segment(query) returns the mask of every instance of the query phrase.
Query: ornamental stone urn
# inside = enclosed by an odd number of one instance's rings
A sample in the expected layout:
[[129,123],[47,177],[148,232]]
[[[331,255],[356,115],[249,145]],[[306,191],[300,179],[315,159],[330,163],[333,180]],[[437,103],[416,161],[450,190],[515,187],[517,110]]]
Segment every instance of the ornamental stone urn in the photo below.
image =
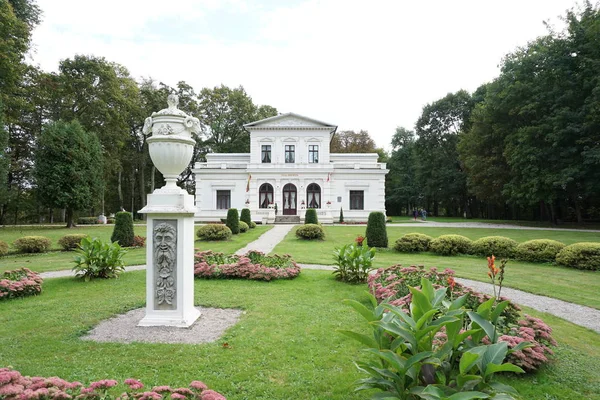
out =
[[188,165],[192,158],[195,141],[191,134],[200,134],[200,124],[198,119],[187,115],[177,108],[178,96],[170,95],[167,100],[168,108],[153,113],[151,117],[146,118],[143,130],[144,135],[153,134],[147,140],[150,156],[155,166],[164,176],[166,185],[148,195],[147,205],[139,212],[147,214],[146,311],[145,317],[139,322],[138,326],[159,326],[188,327],[193,324],[200,315],[200,311],[194,307],[194,276],[193,272],[194,236],[194,216],[196,209],[193,196],[176,185],[177,178]]

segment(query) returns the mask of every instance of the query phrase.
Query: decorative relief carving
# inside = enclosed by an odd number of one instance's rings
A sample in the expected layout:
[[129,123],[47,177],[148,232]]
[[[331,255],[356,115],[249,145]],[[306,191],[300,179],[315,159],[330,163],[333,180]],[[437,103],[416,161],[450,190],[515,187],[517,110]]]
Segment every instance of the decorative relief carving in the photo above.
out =
[[176,309],[176,278],[175,273],[176,269],[177,239],[177,231],[175,226],[167,222],[161,222],[156,224],[153,233],[154,259],[154,263],[156,282],[155,290],[156,302],[156,308],[163,308]]
[[321,127],[322,125],[317,124],[298,118],[292,117],[289,117],[278,120],[264,123],[259,125],[259,127],[279,126],[284,127],[295,127],[299,126],[306,127]]

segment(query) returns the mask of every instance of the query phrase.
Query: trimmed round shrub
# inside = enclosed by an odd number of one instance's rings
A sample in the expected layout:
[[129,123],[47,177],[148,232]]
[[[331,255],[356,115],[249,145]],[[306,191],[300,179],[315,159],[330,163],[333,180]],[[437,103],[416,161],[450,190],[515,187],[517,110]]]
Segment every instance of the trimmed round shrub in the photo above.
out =
[[239,225],[240,233],[244,233],[246,232],[250,229],[248,224],[247,223],[243,221],[239,221]]
[[8,254],[9,248],[8,244],[5,242],[0,240],[0,257]]
[[240,221],[242,221],[244,222],[250,227],[252,221],[251,220],[251,213],[249,209],[248,208],[244,208],[241,212]]
[[67,251],[76,249],[77,247],[80,243],[82,239],[88,236],[89,235],[83,234],[71,234],[61,237],[58,241],[59,246],[61,246],[63,250]]
[[594,242],[582,242],[580,243],[576,243],[565,247],[556,255],[556,262],[561,265],[572,268],[588,270],[600,270],[600,243]]
[[513,257],[515,253],[518,243],[512,239],[501,236],[491,236],[480,238],[472,242],[471,247],[471,253],[476,255],[489,256],[493,255],[497,257]]
[[301,239],[311,240],[316,239],[323,240],[325,236],[324,230],[320,225],[314,224],[306,224],[299,227],[296,231],[296,236]]
[[339,219],[339,223],[343,223],[344,221],[343,209],[341,206],[340,210]]
[[305,215],[305,224],[318,224],[317,210],[310,208],[306,210]]
[[253,221],[251,221],[249,225],[250,229],[252,229],[256,228],[257,224]]
[[431,241],[429,247],[430,251],[440,255],[448,255],[465,254],[469,254],[471,247],[472,241],[468,238],[461,235],[450,234],[448,235],[443,235],[436,238]]
[[99,219],[96,217],[79,217],[77,220],[77,224],[86,225],[99,224]]
[[118,242],[121,247],[129,247],[133,246],[134,242],[134,235],[133,218],[131,213],[124,211],[116,213],[115,224],[111,238],[111,242]]
[[381,212],[371,212],[369,215],[365,237],[366,235],[367,245],[370,247],[388,248],[388,239],[385,218],[384,214]]
[[236,208],[232,208],[228,210],[226,222],[227,227],[229,227],[233,235],[234,234],[238,234],[240,233],[239,222],[239,214],[237,209]]
[[13,245],[19,252],[24,253],[39,253],[46,252],[50,247],[52,243],[50,239],[42,236],[25,236],[14,241]]
[[200,227],[197,232],[197,235],[200,240],[213,241],[220,241],[227,240],[231,238],[232,234],[231,230],[225,225],[219,224],[208,224]]
[[558,253],[565,247],[565,244],[558,241],[547,239],[537,239],[535,240],[529,240],[518,245],[515,251],[515,256],[520,260],[532,262],[554,262]]
[[429,247],[432,237],[424,234],[418,233],[408,233],[403,236],[396,241],[394,247],[395,250],[401,252],[423,252],[428,251]]

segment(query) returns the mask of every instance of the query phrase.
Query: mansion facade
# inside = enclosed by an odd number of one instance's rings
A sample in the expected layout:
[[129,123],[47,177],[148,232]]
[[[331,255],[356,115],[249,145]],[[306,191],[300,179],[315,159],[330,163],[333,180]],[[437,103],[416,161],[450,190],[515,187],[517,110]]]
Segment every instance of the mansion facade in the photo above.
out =
[[205,162],[196,163],[193,170],[196,182],[196,221],[203,222],[218,221],[226,216],[228,208],[250,208],[253,221],[272,224],[277,216],[298,216],[303,220],[307,207],[316,209],[320,223],[337,222],[342,208],[345,221],[366,221],[370,212],[375,211],[385,212],[385,187],[386,163],[377,163],[378,153],[357,154],[343,153],[330,153],[330,141],[336,131],[336,126],[292,113],[288,113],[243,125],[250,134],[250,153],[208,153]]

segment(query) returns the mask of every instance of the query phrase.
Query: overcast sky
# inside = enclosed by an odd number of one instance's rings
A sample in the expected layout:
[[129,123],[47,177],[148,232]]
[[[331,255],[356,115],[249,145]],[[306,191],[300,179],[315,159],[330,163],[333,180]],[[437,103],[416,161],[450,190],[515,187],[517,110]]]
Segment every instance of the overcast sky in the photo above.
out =
[[500,74],[498,67],[504,55],[547,32],[543,20],[561,27],[559,17],[577,4],[575,0],[381,0],[298,0],[288,1],[204,0],[106,0],[99,2],[76,0],[36,0],[43,11],[43,21],[34,32],[32,62],[47,71],[56,71],[60,60],[79,54],[100,56],[126,66],[134,78],[149,77],[173,86],[179,81],[186,81],[197,90],[222,84],[232,87],[243,86],[255,103],[272,105],[282,113],[293,112],[337,125],[340,130],[367,130],[379,145],[387,148],[397,125],[412,129],[424,105],[460,89],[471,91]]

